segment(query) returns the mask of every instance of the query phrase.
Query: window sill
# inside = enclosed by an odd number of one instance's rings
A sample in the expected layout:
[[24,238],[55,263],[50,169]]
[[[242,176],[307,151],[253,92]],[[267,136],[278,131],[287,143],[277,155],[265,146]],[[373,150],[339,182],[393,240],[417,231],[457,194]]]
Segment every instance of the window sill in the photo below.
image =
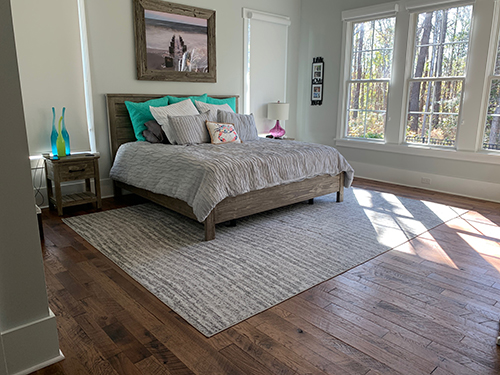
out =
[[376,151],[419,156],[462,161],[481,163],[500,165],[500,152],[496,151],[480,151],[476,152],[466,151],[458,151],[453,148],[440,148],[423,145],[403,144],[389,144],[382,141],[372,141],[349,139],[335,139],[336,146]]

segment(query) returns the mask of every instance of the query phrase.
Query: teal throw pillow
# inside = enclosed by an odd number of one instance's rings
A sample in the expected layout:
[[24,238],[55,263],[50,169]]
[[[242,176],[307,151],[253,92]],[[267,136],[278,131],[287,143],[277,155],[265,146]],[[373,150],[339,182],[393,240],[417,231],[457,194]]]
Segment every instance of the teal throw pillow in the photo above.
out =
[[127,101],[125,101],[125,104],[129,113],[136,138],[139,141],[147,141],[143,135],[143,131],[148,129],[144,124],[149,121],[155,120],[149,109],[150,106],[157,107],[167,106],[169,103],[168,97],[166,95],[165,97],[154,99],[144,102],[138,103]]
[[219,99],[210,97],[207,97],[206,103],[218,105],[228,104],[232,109],[236,114],[236,97],[227,98],[223,99]]
[[168,96],[169,102],[169,104],[173,104],[189,99],[195,104],[195,101],[206,102],[207,98],[207,94],[202,94],[204,95],[198,96],[180,97]]

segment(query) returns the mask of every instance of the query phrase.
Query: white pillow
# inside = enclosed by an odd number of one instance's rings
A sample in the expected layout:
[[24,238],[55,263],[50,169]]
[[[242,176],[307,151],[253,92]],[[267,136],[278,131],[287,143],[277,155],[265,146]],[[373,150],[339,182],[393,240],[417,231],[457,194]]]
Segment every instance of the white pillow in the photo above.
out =
[[150,106],[151,113],[155,119],[161,126],[167,137],[172,144],[174,144],[171,140],[175,138],[169,128],[168,123],[168,116],[181,116],[196,115],[200,114],[190,99],[187,99],[180,102],[173,104],[161,107],[154,107]]
[[211,139],[211,143],[216,144],[241,143],[240,139],[234,128],[233,124],[220,123],[216,122],[206,121],[206,126],[208,130]]
[[211,116],[216,118],[217,116],[217,110],[220,110],[234,113],[233,109],[226,103],[221,105],[219,105],[211,104],[199,101],[195,101],[195,104],[200,113],[206,113],[204,112],[209,111],[211,112]]

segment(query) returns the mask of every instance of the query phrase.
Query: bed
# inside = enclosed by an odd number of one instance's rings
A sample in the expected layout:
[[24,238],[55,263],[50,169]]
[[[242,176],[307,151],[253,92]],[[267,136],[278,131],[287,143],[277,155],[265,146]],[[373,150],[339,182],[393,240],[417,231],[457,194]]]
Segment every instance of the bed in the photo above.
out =
[[[337,202],[342,202],[345,184],[349,185],[352,178],[352,168],[349,172],[349,182],[347,182],[344,171],[337,174],[322,174],[292,182],[250,191],[234,196],[228,196],[219,201],[206,215],[201,215],[193,209],[192,203],[188,204],[187,199],[179,199],[173,194],[162,194],[140,186],[136,183],[127,183],[116,178],[113,180],[115,196],[121,196],[122,188],[190,218],[202,222],[204,226],[205,240],[209,241],[215,239],[215,225],[220,223],[229,222],[234,223],[236,219],[284,206],[305,201],[312,203],[314,198],[331,193],[337,193]],[[111,152],[115,169],[117,154],[128,148],[130,153],[138,153],[141,149],[148,150],[150,146],[146,145],[146,142],[135,142],[135,137],[129,115],[124,103],[125,101],[140,102],[161,97],[165,95],[127,94],[106,94]],[[273,141],[277,143],[288,144],[289,150],[293,141]],[[238,96],[211,96],[220,99]],[[258,140],[252,147],[261,147]],[[178,97],[185,97],[190,95],[174,95]],[[206,148],[210,146],[201,145]]]

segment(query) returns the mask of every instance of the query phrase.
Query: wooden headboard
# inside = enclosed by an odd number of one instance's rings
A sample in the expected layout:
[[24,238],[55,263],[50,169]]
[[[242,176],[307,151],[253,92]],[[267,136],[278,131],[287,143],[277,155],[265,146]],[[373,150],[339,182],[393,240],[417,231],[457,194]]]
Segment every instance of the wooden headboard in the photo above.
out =
[[[164,97],[166,94],[106,94],[108,120],[110,143],[113,162],[119,146],[125,143],[135,141],[136,139],[128,111],[124,103],[125,101],[138,102],[144,102],[152,99]],[[210,95],[212,98],[223,99],[235,97],[236,99],[236,111],[238,114],[238,95]],[[171,95],[169,96],[182,97],[187,97],[192,95]]]

